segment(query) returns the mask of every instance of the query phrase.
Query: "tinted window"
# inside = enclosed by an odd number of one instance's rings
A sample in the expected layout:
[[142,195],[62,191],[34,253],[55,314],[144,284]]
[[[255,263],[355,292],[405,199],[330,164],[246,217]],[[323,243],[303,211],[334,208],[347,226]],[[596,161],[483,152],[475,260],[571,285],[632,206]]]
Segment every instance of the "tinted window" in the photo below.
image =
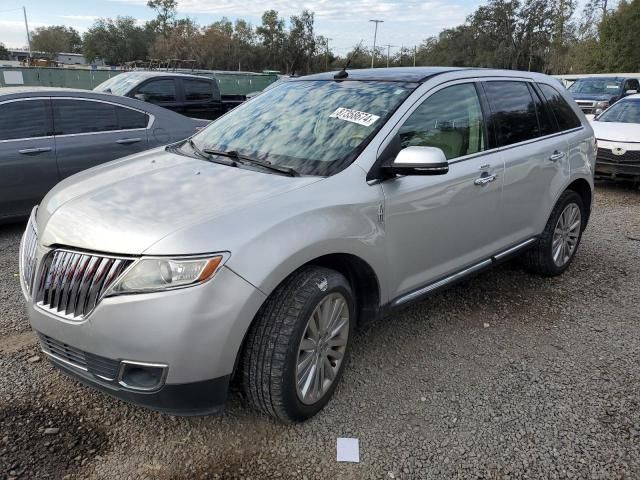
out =
[[411,146],[427,146],[440,148],[445,154],[446,158],[450,159],[475,153],[484,150],[484,136],[481,107],[474,84],[463,84],[445,88],[435,93],[425,100],[410,116],[399,131],[402,149]]
[[580,127],[581,123],[578,117],[573,110],[560,93],[560,92],[550,85],[540,83],[538,85],[545,97],[557,121],[560,131],[563,131],[575,128]]
[[114,105],[100,102],[77,100],[65,100],[53,100],[54,112],[54,122],[56,134],[60,135],[84,133],[98,132],[115,130],[119,129]]
[[13,102],[0,105],[0,140],[41,137],[46,136],[48,119],[46,104],[45,100],[30,100],[26,101]]
[[141,93],[146,95],[146,100],[153,103],[158,102],[171,102],[176,100],[176,92],[174,79],[162,79],[160,80],[154,80],[147,83],[138,89],[137,93]]
[[185,91],[185,97],[187,101],[195,101],[212,100],[212,88],[211,83],[206,81],[192,80],[183,80],[184,87]]
[[540,130],[542,136],[553,134],[557,131],[555,120],[549,106],[547,104],[540,96],[539,92],[532,91],[535,106]]
[[640,123],[640,102],[636,100],[624,100],[617,102],[603,112],[598,118],[598,122],[608,122],[631,123]]
[[120,129],[127,129],[146,128],[148,121],[148,116],[144,113],[134,110],[128,108],[120,107],[115,107],[119,128]]
[[492,121],[491,125],[495,132],[495,136],[499,146],[509,145],[539,137],[540,133],[535,106],[529,88],[525,82],[507,81],[498,81],[494,82],[485,82],[484,87],[492,114]]

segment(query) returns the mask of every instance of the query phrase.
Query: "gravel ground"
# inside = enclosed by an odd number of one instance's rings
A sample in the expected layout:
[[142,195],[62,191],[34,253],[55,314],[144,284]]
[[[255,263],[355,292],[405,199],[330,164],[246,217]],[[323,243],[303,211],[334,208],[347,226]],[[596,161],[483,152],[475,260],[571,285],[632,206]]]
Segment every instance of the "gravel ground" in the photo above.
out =
[[[524,273],[516,263],[507,264],[359,332],[355,340],[352,359],[334,399],[320,415],[303,425],[283,426],[246,408],[237,394],[233,394],[223,417],[173,418],[133,407],[82,386],[53,370],[39,354],[35,337],[26,323],[17,276],[17,245],[22,226],[0,227],[0,457],[0,478],[238,478],[640,478],[640,193],[624,186],[600,185],[592,219],[574,264],[561,278],[543,279]],[[335,462],[336,437],[356,437],[360,439],[361,461],[358,465]]]

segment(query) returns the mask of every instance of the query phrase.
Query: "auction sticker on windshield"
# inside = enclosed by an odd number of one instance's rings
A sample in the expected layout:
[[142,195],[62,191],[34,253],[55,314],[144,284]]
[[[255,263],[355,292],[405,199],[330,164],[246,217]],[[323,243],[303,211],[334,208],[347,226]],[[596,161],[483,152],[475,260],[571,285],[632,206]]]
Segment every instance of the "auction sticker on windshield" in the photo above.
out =
[[365,126],[370,126],[377,121],[380,117],[369,113],[363,112],[342,107],[335,110],[330,116],[330,118],[336,118],[354,123]]

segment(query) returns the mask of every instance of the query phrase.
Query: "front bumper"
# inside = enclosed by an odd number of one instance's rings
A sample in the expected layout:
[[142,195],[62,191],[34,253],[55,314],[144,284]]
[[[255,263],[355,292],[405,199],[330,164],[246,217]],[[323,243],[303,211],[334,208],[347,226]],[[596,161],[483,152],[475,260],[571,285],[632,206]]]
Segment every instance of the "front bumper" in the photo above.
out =
[[612,149],[618,146],[616,145],[612,148],[598,148],[598,152],[595,169],[595,178],[606,178],[614,180],[621,180],[640,181],[640,150],[633,150],[627,149],[629,145],[619,144],[625,148],[623,153],[614,154]]
[[[264,294],[226,267],[221,267],[212,280],[201,285],[171,291],[110,297],[102,299],[93,312],[81,321],[72,321],[53,314],[35,305],[23,285],[23,290],[27,299],[27,311],[32,326],[43,338],[49,338],[63,345],[62,350],[51,350],[43,340],[43,350],[55,366],[83,382],[124,400],[165,412],[189,415],[216,413],[221,410],[226,398],[228,386],[245,333],[265,298]],[[126,362],[166,366],[161,383],[145,391],[127,386],[118,375],[105,373],[104,368],[115,362],[114,372]],[[60,352],[70,355],[51,355]],[[103,371],[91,366],[100,365]]]

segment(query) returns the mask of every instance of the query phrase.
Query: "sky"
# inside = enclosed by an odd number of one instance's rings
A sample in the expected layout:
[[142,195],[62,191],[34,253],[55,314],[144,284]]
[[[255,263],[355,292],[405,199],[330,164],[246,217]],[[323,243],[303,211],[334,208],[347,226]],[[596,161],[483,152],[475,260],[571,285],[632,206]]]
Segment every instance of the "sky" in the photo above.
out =
[[[329,45],[334,54],[344,55],[362,39],[365,46],[371,46],[373,42],[374,24],[369,22],[371,18],[385,21],[378,28],[377,45],[393,44],[391,51],[397,51],[402,45],[413,47],[429,36],[438,34],[442,29],[460,24],[483,1],[477,0],[310,0],[276,0],[252,2],[245,0],[178,0],[178,16],[194,18],[201,25],[209,24],[225,16],[232,20],[243,18],[255,25],[259,25],[262,12],[269,9],[276,9],[285,19],[306,9],[316,12],[316,32],[331,39]],[[26,8],[30,30],[43,26],[64,24],[84,33],[98,17],[132,16],[142,22],[154,17],[153,11],[146,6],[146,0],[40,0],[23,0]],[[12,0],[0,0],[0,42],[11,48],[19,48],[27,45],[22,8]]]

